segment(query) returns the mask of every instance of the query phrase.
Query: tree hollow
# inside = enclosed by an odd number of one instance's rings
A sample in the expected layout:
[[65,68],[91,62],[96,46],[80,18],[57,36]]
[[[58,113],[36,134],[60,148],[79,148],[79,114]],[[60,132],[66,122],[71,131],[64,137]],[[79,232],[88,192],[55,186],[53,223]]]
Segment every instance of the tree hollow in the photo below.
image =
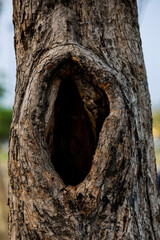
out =
[[83,181],[83,180],[88,173],[91,167],[92,159],[96,145],[96,140],[93,133],[88,115],[84,108],[82,101],[77,88],[73,79],[70,78],[62,80],[59,91],[55,104],[55,123],[53,135],[53,141],[54,149],[53,160],[54,166],[57,171],[60,175],[66,184],[75,185]]
[[[54,104],[54,115],[51,126],[54,128],[49,130],[49,138],[53,140],[49,147],[51,152],[52,162],[56,171],[57,171],[65,184],[75,186],[83,181],[90,171],[94,154],[96,149],[99,136],[105,117],[109,115],[109,106],[108,99],[104,91],[83,79],[86,77],[82,72],[79,75],[75,76],[73,72],[65,77],[61,77],[61,82],[58,91],[57,97]],[[89,87],[90,91],[87,90]]]

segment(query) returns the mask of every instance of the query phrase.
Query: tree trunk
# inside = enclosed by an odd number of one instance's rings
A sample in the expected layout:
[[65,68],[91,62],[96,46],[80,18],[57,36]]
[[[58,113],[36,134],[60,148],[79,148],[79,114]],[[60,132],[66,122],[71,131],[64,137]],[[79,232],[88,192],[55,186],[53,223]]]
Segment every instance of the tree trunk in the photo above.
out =
[[10,209],[9,218],[9,233],[10,239],[85,240],[111,240],[116,239],[131,240],[135,239],[143,240],[160,239],[160,233],[158,226],[160,220],[158,200],[158,190],[152,130],[151,106],[141,45],[137,15],[137,6],[135,0],[67,0],[38,0],[13,0],[14,13],[13,17],[15,29],[15,43],[17,67],[17,76],[16,93],[10,137],[9,164],[9,205]]

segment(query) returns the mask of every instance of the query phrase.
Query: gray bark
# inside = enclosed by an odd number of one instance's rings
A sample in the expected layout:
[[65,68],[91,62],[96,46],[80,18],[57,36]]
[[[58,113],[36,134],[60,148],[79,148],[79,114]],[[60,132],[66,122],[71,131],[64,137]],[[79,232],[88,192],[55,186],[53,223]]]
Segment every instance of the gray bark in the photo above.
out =
[[13,0],[14,13],[13,18],[15,29],[15,44],[17,67],[17,79],[13,118],[11,128],[9,154],[9,239],[19,239],[90,240],[116,239],[131,240],[160,240],[160,235],[158,225],[160,220],[158,200],[158,192],[155,159],[152,131],[151,105],[141,45],[137,15],[137,6],[135,0],[78,0],[47,0],[43,1],[27,0],[20,1]]

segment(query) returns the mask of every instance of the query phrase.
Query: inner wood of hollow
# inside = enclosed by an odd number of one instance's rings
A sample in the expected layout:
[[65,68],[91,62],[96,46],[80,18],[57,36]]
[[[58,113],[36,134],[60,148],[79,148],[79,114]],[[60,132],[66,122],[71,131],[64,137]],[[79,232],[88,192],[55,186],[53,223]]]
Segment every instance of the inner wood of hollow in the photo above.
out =
[[[50,147],[52,159],[52,162],[56,171],[58,172],[65,184],[74,186],[78,184],[83,181],[90,171],[92,163],[93,155],[94,155],[98,140],[100,131],[105,118],[109,113],[109,107],[108,100],[105,93],[103,93],[101,98],[91,99],[94,103],[90,110],[89,102],[88,105],[88,110],[86,110],[87,102],[85,103],[85,107],[80,94],[75,81],[72,76],[68,76],[65,78],[61,79],[61,83],[59,88],[57,97],[54,106],[54,126],[51,132],[53,141]],[[91,118],[91,114],[94,118],[94,122]],[[97,89],[97,94],[101,90]],[[96,93],[96,89],[95,91],[94,96]]]

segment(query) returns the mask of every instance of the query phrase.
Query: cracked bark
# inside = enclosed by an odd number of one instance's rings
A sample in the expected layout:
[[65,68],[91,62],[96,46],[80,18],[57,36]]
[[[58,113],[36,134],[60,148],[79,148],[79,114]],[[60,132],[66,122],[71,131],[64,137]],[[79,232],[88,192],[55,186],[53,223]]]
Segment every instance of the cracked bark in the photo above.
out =
[[149,92],[143,58],[137,16],[137,6],[135,0],[100,0],[68,0],[47,0],[43,1],[27,0],[20,1],[13,0],[13,18],[15,29],[15,44],[17,68],[17,75],[16,94],[10,135],[9,154],[9,239],[47,239],[62,240],[72,239],[76,240],[131,239],[147,240],[151,239],[160,240],[158,225],[160,220],[159,215],[158,194],[155,159],[152,132],[152,122]]

